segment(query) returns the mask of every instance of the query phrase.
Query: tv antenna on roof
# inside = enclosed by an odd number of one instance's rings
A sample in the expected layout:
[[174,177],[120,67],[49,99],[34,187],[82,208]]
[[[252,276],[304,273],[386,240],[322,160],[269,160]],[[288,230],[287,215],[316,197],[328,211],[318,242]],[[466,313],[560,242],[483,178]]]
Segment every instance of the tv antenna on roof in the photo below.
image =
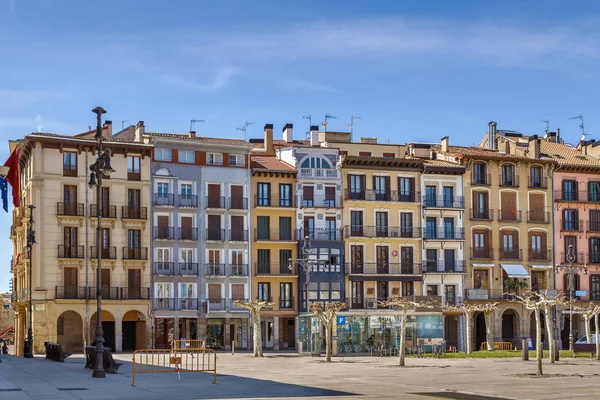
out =
[[322,127],[323,125],[324,131],[327,131],[328,121],[330,119],[335,119],[338,117],[333,116],[328,113],[326,113],[325,116],[325,121],[321,123]]
[[303,120],[304,119],[308,120],[309,124],[309,132],[308,130],[305,134],[305,140],[309,140],[310,138],[310,126],[312,126],[312,116],[310,115],[305,115],[307,116],[303,116]]
[[584,141],[586,136],[590,135],[585,132],[584,123],[584,118],[582,114],[577,115],[579,116],[568,118],[571,119],[579,119],[580,121],[580,123],[579,128],[580,128],[582,132],[581,141]]
[[354,113],[351,117],[351,121],[350,124],[346,124],[350,129],[350,140],[352,143],[353,133],[354,121],[357,119],[362,119],[362,117],[358,116],[357,117]]
[[247,128],[251,125],[255,123],[247,121],[246,121],[242,127],[236,127],[236,130],[245,132],[244,133],[244,140],[246,140]]
[[545,119],[545,120],[540,121],[545,124],[545,131],[546,137],[550,129],[550,126],[549,119]]
[[190,122],[190,128],[189,130],[190,132],[194,130],[194,127],[195,123],[204,123],[205,121],[206,120],[196,119],[191,119]]
[[121,121],[122,123],[122,129],[123,131],[126,122],[128,122],[128,120],[123,120]]

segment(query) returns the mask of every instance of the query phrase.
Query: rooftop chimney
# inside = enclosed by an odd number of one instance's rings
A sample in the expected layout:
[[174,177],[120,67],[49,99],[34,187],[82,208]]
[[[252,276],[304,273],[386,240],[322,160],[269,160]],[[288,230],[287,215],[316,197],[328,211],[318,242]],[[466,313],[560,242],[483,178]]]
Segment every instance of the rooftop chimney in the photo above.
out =
[[144,121],[139,121],[136,126],[135,131],[135,141],[141,143],[143,140],[143,135],[145,134],[145,130]]
[[557,128],[556,135],[556,143],[563,143],[561,142],[560,133],[560,128]]
[[529,155],[534,158],[539,159],[540,157],[540,140],[537,135],[534,135],[529,138]]
[[441,139],[441,150],[443,153],[447,153],[449,150],[449,136],[446,136]]
[[497,129],[497,123],[493,121],[492,121],[488,123],[488,149],[495,150],[496,150],[496,137],[495,137]]
[[285,125],[282,132],[283,132],[283,140],[288,143],[294,142],[293,141],[293,124],[289,123]]
[[318,129],[319,129],[318,126],[314,125],[310,127],[310,145],[313,146],[319,146]]
[[104,139],[105,138],[111,138],[112,136],[112,121],[108,120],[106,120],[104,124],[104,126],[102,130]]
[[265,124],[264,129],[264,138],[263,147],[265,151],[265,155],[273,154],[275,153],[273,143],[273,124]]
[[196,131],[190,131],[189,134],[189,138],[196,138]]
[[555,132],[547,132],[546,136],[546,140],[549,142],[556,142],[557,140],[557,133]]

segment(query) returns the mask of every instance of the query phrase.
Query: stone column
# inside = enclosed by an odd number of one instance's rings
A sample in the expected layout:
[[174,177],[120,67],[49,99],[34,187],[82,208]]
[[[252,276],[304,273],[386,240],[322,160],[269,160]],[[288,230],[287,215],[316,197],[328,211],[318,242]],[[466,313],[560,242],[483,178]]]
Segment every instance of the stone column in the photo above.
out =
[[279,323],[280,325],[280,320],[278,316],[274,316],[273,319],[274,328],[273,331],[273,349],[276,350],[280,350],[280,328]]
[[179,340],[181,339],[179,329],[179,317],[174,317],[174,327],[173,340]]
[[206,341],[207,333],[207,319],[204,317],[201,317],[197,318],[197,339],[204,340]]
[[230,334],[230,325],[231,321],[230,318],[225,318],[224,329],[225,330],[224,335],[224,339],[225,343],[224,343],[226,351],[227,350],[231,350],[231,342],[233,339]]
[[115,318],[115,348],[116,352],[122,352],[123,333],[122,332],[122,317],[123,316],[119,315]]

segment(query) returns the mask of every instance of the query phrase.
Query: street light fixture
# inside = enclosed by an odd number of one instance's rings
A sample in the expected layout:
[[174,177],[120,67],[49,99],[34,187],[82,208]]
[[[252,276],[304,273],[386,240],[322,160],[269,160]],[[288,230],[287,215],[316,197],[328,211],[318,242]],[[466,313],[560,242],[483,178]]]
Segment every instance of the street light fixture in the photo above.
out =
[[[569,245],[566,256],[566,261],[570,264],[567,266],[555,266],[555,272],[561,271],[568,276],[568,284],[570,312],[569,325],[569,350],[574,351],[573,321],[573,302],[575,287],[574,279],[578,274],[580,270],[583,270],[585,275],[587,275],[588,271],[587,265],[581,266],[574,265],[576,258],[573,245]],[[573,351],[573,357],[575,357],[575,353]]]
[[112,152],[109,148],[103,150],[103,141],[101,115],[107,112],[101,107],[97,107],[92,110],[97,116],[97,128],[95,137],[97,145],[97,154],[96,161],[89,167],[91,172],[88,184],[90,188],[96,188],[96,208],[97,226],[96,230],[97,258],[97,277],[96,290],[97,301],[95,342],[96,346],[95,352],[96,352],[95,364],[92,377],[97,378],[105,378],[105,372],[103,366],[103,359],[104,343],[102,323],[102,250],[103,246],[102,235],[102,215],[103,211],[102,207],[103,203],[102,196],[102,178],[109,175],[115,171],[110,164],[110,160]]
[[32,204],[28,206],[30,212],[30,216],[27,237],[27,247],[29,254],[28,294],[29,300],[28,311],[29,315],[28,322],[28,327],[27,340],[24,351],[24,358],[33,358],[33,343],[32,320],[32,277],[33,255],[33,245],[36,244],[35,235],[35,230],[33,230],[33,211],[36,207]]
[[295,262],[301,266],[305,275],[306,279],[305,280],[306,312],[309,312],[310,301],[309,300],[309,295],[310,273],[313,267],[317,265],[323,265],[325,264],[322,260],[312,259],[309,258],[312,249],[310,236],[306,235],[304,239],[304,244],[301,251],[301,258],[295,259],[290,258],[288,262],[288,268],[291,272],[292,268],[292,263]]

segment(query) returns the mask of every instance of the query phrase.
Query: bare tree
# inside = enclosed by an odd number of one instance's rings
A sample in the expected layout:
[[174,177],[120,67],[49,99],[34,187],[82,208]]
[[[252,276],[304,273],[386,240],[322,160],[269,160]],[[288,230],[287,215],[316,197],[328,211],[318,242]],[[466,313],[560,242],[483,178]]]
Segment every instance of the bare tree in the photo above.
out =
[[332,349],[332,333],[337,313],[342,309],[346,307],[346,304],[342,302],[337,301],[332,303],[328,303],[324,309],[322,303],[312,303],[310,306],[310,311],[314,312],[321,321],[325,328],[326,332],[326,361],[331,363]]
[[483,312],[485,317],[486,325],[486,339],[488,350],[492,351],[494,348],[494,342],[493,337],[494,335],[492,319],[491,317],[493,312],[497,307],[498,303],[465,303],[460,305],[447,305],[444,309],[451,311],[457,311],[462,313],[465,315],[466,325],[467,354],[471,354],[473,351],[473,340],[472,335],[473,321],[473,317],[476,312]]
[[576,307],[574,311],[582,315],[584,319],[586,338],[587,343],[593,343],[590,323],[593,317],[596,329],[595,335],[596,337],[596,358],[600,361],[600,356],[599,352],[600,348],[599,335],[599,328],[598,328],[600,312],[600,305],[596,305],[592,302],[590,302],[587,308]]
[[260,311],[264,308],[272,308],[275,303],[256,299],[258,300],[252,300],[248,302],[244,302],[240,300],[235,300],[234,303],[237,306],[245,308],[249,310],[251,314],[252,321],[253,327],[253,339],[254,357],[263,357],[262,346],[261,323],[260,315]]
[[543,376],[542,365],[543,346],[541,336],[542,332],[541,323],[541,312],[550,309],[555,306],[560,304],[564,304],[564,300],[563,296],[551,298],[545,293],[537,293],[529,291],[520,296],[513,293],[507,294],[513,297],[515,301],[521,303],[526,309],[535,311],[534,312],[536,323],[536,354],[537,376]]
[[1,302],[0,304],[0,333],[1,333],[10,328],[14,326],[14,313],[9,309],[5,309],[2,304]]
[[405,338],[407,318],[408,310],[414,308],[433,308],[434,304],[430,302],[417,302],[401,297],[389,297],[387,301],[380,302],[380,305],[384,307],[390,307],[402,310],[401,319],[401,326],[399,350],[399,366],[405,366]]

